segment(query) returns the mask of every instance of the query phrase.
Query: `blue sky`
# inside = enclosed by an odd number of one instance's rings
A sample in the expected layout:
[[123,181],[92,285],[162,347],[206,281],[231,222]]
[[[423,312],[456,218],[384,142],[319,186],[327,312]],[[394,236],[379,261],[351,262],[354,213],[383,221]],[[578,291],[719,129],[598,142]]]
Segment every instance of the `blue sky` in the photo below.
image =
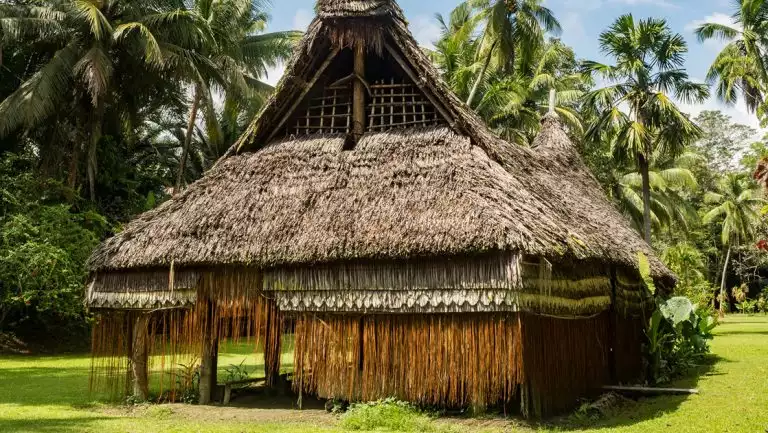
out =
[[[711,62],[723,44],[714,40],[699,44],[692,31],[699,24],[707,21],[730,23],[731,7],[729,0],[545,0],[545,5],[551,9],[563,27],[561,38],[564,42],[573,47],[578,58],[602,61],[609,61],[599,52],[598,37],[620,14],[631,13],[637,18],[654,17],[665,18],[673,30],[682,34],[688,43],[689,49],[686,66],[692,79],[702,81]],[[432,0],[398,0],[404,10],[413,34],[422,45],[428,45],[439,37],[439,28],[434,18],[435,13],[447,14],[461,1],[457,0],[436,1]],[[314,0],[272,0],[270,30],[305,29],[313,17]],[[758,127],[758,123],[754,115],[748,113],[742,103],[728,108],[713,98],[705,103],[695,106],[680,105],[682,109],[694,115],[703,110],[719,109],[732,117],[734,121]],[[270,74],[268,82],[275,83],[283,71],[279,68]]]

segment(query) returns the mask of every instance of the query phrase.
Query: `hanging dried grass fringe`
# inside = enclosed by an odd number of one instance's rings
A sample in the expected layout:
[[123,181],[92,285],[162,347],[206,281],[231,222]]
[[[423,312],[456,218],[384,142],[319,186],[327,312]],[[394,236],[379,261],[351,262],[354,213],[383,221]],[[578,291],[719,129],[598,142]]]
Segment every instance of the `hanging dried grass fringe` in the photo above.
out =
[[98,391],[105,392],[112,400],[128,394],[131,382],[130,377],[130,366],[128,354],[131,349],[131,325],[135,319],[134,315],[129,312],[122,311],[98,316],[93,326],[92,335],[92,353],[89,382],[89,389],[91,393]]
[[[146,311],[104,310],[99,314],[93,330],[90,388],[92,392],[107,392],[111,398],[123,397],[131,392],[133,377],[131,373],[132,335],[134,326],[140,317],[146,318],[146,339],[147,367],[152,385],[150,392],[162,401],[177,401],[181,394],[194,386],[193,379],[200,360],[204,341],[207,337],[209,345],[227,340],[237,343],[244,338],[253,341],[255,352],[261,342],[267,341],[269,366],[279,370],[279,346],[273,349],[275,337],[279,343],[282,321],[272,301],[264,298],[258,290],[259,276],[255,274],[221,271],[205,273],[194,309],[177,309]],[[268,319],[277,324],[269,340],[265,339],[268,328]],[[140,349],[135,357],[142,358]],[[271,350],[276,350],[278,355],[271,354]],[[143,338],[139,332],[138,341]]]
[[388,315],[363,317],[302,315],[296,322],[296,345],[294,353],[295,376],[294,385],[296,389],[326,398],[342,398],[352,400],[371,400],[391,396],[420,403],[456,407],[469,405],[478,406],[514,400],[519,385],[523,382],[520,323],[517,314],[509,315]]

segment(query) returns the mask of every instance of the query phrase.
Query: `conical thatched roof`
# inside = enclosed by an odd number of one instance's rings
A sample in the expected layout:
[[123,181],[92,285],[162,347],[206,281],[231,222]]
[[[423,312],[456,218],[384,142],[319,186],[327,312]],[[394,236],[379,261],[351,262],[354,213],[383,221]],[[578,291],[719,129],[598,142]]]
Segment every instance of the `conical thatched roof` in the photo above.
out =
[[[401,10],[390,0],[347,1],[320,0],[318,13],[266,108],[235,147],[211,171],[180,194],[128,224],[124,231],[103,243],[90,258],[89,267],[96,274],[152,269],[217,266],[244,266],[261,269],[313,265],[369,259],[394,260],[429,257],[449,257],[508,251],[542,257],[554,262],[575,261],[618,265],[635,270],[638,251],[648,255],[655,278],[669,286],[674,278],[606,197],[576,152],[557,118],[547,117],[532,150],[510,144],[493,135],[474,114],[451,93],[407,29]],[[372,50],[398,57],[418,80],[417,85],[438,109],[444,122],[436,126],[366,133],[352,150],[346,150],[344,134],[272,138],[330,54],[364,37]]]

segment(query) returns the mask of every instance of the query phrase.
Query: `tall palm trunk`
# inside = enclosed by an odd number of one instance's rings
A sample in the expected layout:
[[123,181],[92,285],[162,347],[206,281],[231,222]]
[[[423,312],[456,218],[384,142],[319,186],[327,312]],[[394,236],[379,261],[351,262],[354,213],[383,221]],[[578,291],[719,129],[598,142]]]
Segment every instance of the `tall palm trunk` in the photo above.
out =
[[480,85],[482,82],[489,66],[492,58],[493,52],[498,43],[497,39],[491,46],[484,62],[483,66],[474,83],[467,100],[466,104],[471,108],[472,104]]
[[95,188],[96,186],[97,162],[97,150],[98,144],[102,136],[102,125],[104,114],[105,105],[103,101],[99,100],[95,108],[93,116],[91,119],[91,134],[86,155],[87,161],[86,169],[89,188],[89,194],[91,202],[95,202],[96,198]]
[[720,296],[720,306],[719,311],[720,317],[724,317],[725,311],[724,305],[727,301],[726,283],[727,271],[728,266],[731,252],[731,243],[729,242],[726,256],[725,260],[721,279]]
[[186,162],[191,144],[192,136],[193,133],[200,102],[201,96],[200,88],[196,85],[193,102],[187,127],[183,149],[178,172],[176,185],[174,193],[180,192],[183,185],[184,175]]
[[638,167],[640,171],[642,180],[643,219],[643,233],[644,239],[650,246],[651,242],[651,222],[650,199],[650,193],[649,164],[644,155],[638,155]]
[[[649,159],[651,152],[650,146],[647,142],[644,146],[644,152],[638,155],[638,168],[640,172],[642,180],[643,219],[643,237],[647,244],[651,246],[651,222],[650,199],[650,190]],[[644,126],[643,117],[640,111],[640,107],[639,103],[635,103],[634,110],[635,121],[639,124]]]

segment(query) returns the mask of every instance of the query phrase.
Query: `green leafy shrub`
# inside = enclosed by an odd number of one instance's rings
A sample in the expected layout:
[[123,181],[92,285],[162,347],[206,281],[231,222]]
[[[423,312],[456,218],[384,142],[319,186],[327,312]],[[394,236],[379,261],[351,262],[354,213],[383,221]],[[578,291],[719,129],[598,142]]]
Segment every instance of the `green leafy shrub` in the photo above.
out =
[[198,360],[194,360],[188,364],[179,364],[179,368],[176,374],[176,384],[179,394],[175,398],[176,401],[189,404],[197,403],[199,396],[200,368]]
[[77,210],[73,204],[61,204],[69,193],[66,187],[57,182],[35,176],[27,166],[32,163],[28,158],[7,154],[0,161],[0,270],[0,330],[11,330],[20,334],[38,333],[41,338],[48,336],[55,339],[73,334],[74,328],[86,329],[86,318],[82,300],[87,270],[85,266],[87,258],[107,229],[107,222],[100,214],[89,210]]
[[[679,375],[683,374],[696,364],[699,358],[709,352],[708,342],[713,336],[712,331],[718,323],[710,306],[704,307],[694,304],[688,297],[678,296],[665,299],[660,296],[655,296],[656,308],[651,316],[645,332],[647,339],[645,347],[647,378],[652,383],[664,383]],[[656,294],[647,259],[644,254],[638,252],[638,263],[641,276],[651,293]]]
[[704,308],[699,308],[686,297],[674,297],[667,300],[657,299],[657,308],[652,315],[646,330],[647,342],[646,346],[648,377],[652,383],[664,383],[679,375],[683,374],[696,365],[702,355],[709,353],[708,341],[712,339],[712,331],[717,324],[714,314],[711,310]]
[[343,428],[350,430],[372,431],[377,430],[411,432],[429,432],[436,431],[436,427],[432,424],[430,416],[409,403],[396,400],[397,399],[389,398],[373,402],[353,404],[341,417],[341,424]]
[[757,311],[765,314],[768,313],[768,288],[762,291],[758,297],[756,301],[756,307]]
[[[238,365],[234,364],[230,364],[230,366],[225,368],[226,375],[225,378],[225,382],[241,381],[249,378],[250,374],[248,370],[244,365],[247,359],[245,359]],[[241,388],[247,386],[247,385],[238,385],[234,388]]]
[[740,313],[745,314],[750,314],[754,313],[757,309],[758,305],[758,300],[745,299],[737,304],[736,307]]

